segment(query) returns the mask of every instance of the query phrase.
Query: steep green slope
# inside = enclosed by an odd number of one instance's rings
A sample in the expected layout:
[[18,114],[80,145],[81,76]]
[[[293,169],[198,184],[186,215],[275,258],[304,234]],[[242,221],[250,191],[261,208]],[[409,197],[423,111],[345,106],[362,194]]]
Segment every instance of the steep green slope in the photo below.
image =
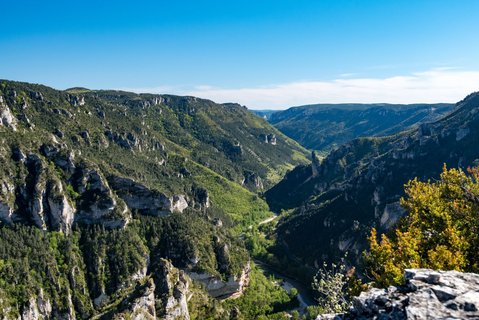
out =
[[439,121],[420,125],[418,128],[387,137],[377,138],[360,138],[347,143],[331,153],[321,162],[316,159],[310,166],[299,166],[289,173],[281,182],[266,193],[266,199],[274,210],[295,209],[278,224],[278,244],[282,253],[287,253],[312,267],[321,263],[322,260],[333,260],[347,252],[352,260],[358,258],[365,247],[366,236],[371,228],[375,227],[381,231],[387,230],[397,222],[404,212],[399,205],[399,199],[403,194],[403,186],[408,180],[417,177],[423,180],[438,177],[444,164],[450,167],[466,167],[479,162],[479,150],[475,147],[479,139],[479,94],[472,94],[458,104],[452,113]]
[[391,135],[413,127],[421,123],[434,121],[445,115],[453,109],[454,104],[415,104],[407,105],[385,104],[319,104],[291,108],[268,115],[268,121],[285,134],[310,149],[326,152],[342,144],[359,137]]
[[[249,272],[249,256],[239,234],[271,214],[267,205],[255,192],[271,185],[288,169],[305,161],[303,148],[239,105],[222,105],[196,98],[109,91],[93,91],[82,88],[59,91],[44,86],[0,80],[0,274],[0,313],[5,316],[29,318],[32,313],[47,318],[70,318],[111,317],[122,311],[128,317],[140,312],[148,316],[187,315],[201,319],[208,315],[221,318],[229,313],[229,305],[221,306],[210,297],[225,297],[242,291]],[[13,273],[12,281],[4,281]]]

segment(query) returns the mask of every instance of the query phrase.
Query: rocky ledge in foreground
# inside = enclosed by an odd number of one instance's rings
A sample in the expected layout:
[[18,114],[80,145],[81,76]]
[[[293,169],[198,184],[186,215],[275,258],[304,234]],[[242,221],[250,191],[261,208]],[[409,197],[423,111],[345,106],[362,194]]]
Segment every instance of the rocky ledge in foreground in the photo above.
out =
[[455,271],[437,271],[426,269],[407,269],[405,275],[407,284],[397,287],[392,286],[386,289],[373,288],[363,293],[353,301],[353,305],[349,313],[341,315],[320,315],[316,320],[349,319],[474,319],[479,319],[479,274],[463,273]]

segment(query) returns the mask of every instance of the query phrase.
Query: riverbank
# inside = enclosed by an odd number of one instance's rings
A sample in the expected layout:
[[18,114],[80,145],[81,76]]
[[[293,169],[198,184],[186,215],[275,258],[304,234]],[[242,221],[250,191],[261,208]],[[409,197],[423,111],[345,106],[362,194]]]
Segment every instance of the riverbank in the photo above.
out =
[[[262,271],[264,275],[268,277],[272,275],[276,279],[281,281],[281,286],[289,293],[293,287],[297,289],[298,293],[297,298],[300,304],[297,309],[301,314],[305,313],[308,306],[311,306],[316,304],[311,288],[305,285],[297,280],[285,275],[263,262],[258,260],[254,260],[254,261],[258,268]],[[293,311],[292,309],[288,311]]]

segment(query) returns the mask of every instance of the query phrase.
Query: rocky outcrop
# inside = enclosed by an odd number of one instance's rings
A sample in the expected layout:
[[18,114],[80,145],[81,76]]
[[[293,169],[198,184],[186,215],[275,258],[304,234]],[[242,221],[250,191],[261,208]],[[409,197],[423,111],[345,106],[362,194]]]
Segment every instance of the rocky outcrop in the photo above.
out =
[[49,208],[50,214],[50,225],[51,229],[56,230],[60,230],[67,234],[71,231],[71,227],[73,223],[74,219],[74,215],[75,209],[70,203],[68,199],[65,194],[63,186],[61,182],[57,180],[54,180],[49,183],[48,190],[47,203]]
[[[6,223],[11,223],[15,220],[26,220],[30,222],[34,225],[44,230],[50,230],[63,231],[66,235],[70,232],[73,222],[75,209],[65,194],[64,188],[61,182],[47,171],[43,162],[37,154],[29,154],[25,161],[25,165],[28,173],[25,179],[25,184],[19,186],[15,201],[20,210],[14,213],[11,207],[1,206],[3,212],[0,215],[0,219]],[[9,192],[13,198],[13,188],[11,185]]]
[[[381,227],[385,229],[389,229],[393,227],[400,219],[400,218],[404,216],[406,212],[404,208],[402,207],[401,206],[399,201],[395,202],[386,204],[383,211],[383,214],[381,215],[380,222]],[[375,208],[379,208],[378,206]]]
[[470,129],[466,127],[467,128],[460,128],[456,133],[456,141],[460,141],[461,140],[465,137],[470,133]]
[[70,94],[68,98],[70,103],[73,107],[81,106],[85,105],[85,100],[83,96],[71,95]]
[[117,198],[113,193],[107,181],[101,174],[99,170],[89,167],[84,164],[76,169],[73,178],[73,182],[77,191],[81,196],[79,200],[78,214],[76,220],[89,224],[101,224],[109,228],[118,228],[123,227],[129,222],[130,218],[129,210],[123,200]]
[[73,119],[73,114],[67,110],[63,109],[54,108],[52,111],[54,111],[52,112],[58,115],[61,115],[71,119],[72,117]]
[[416,320],[423,319],[479,319],[479,274],[463,273],[455,271],[437,271],[426,269],[410,269],[405,272],[406,281],[405,285],[397,287],[392,286],[386,289],[371,289],[363,293],[353,301],[353,305],[347,314],[339,315],[322,315],[317,319],[412,319]]
[[277,139],[275,134],[261,134],[260,137],[260,139],[264,141],[264,143],[274,145],[278,144],[277,143]]
[[30,297],[29,301],[24,307],[21,314],[21,320],[31,320],[46,319],[50,319],[52,312],[52,306],[50,300],[45,298],[42,290],[41,289],[37,297]]
[[110,130],[108,130],[104,132],[105,136],[111,141],[116,143],[120,147],[125,149],[132,150],[138,147],[141,151],[141,146],[138,137],[137,137],[132,133],[120,133],[114,132]]
[[12,219],[13,209],[6,203],[0,202],[0,220],[4,222],[5,223],[11,224],[12,223]]
[[211,204],[208,191],[206,189],[199,187],[193,187],[192,192],[194,200],[194,208],[197,209],[205,209],[209,208]]
[[85,141],[85,143],[89,144],[91,143],[90,139],[90,135],[88,130],[84,130],[79,133],[80,137]]
[[268,142],[272,145],[276,145],[277,143],[277,139],[275,134],[270,134],[266,137],[268,138]]
[[189,293],[189,280],[187,276],[184,272],[173,267],[173,265],[167,259],[161,259],[158,264],[153,273],[153,277],[156,285],[155,295],[157,299],[156,304],[159,310],[158,316],[162,319],[169,320],[189,320],[190,318],[187,302]]
[[175,195],[170,198],[169,199],[171,204],[170,207],[170,211],[173,212],[182,212],[188,207],[188,203],[184,195]]
[[55,164],[57,166],[68,174],[73,174],[75,170],[75,156],[73,152],[64,149],[64,145],[43,144],[39,149],[40,153]]
[[2,96],[0,96],[0,126],[3,126],[8,127],[15,131],[17,130],[17,121],[10,109],[7,105]]
[[245,172],[244,173],[244,178],[241,184],[245,186],[249,189],[254,190],[261,190],[264,188],[263,181],[260,176],[258,176],[255,172],[247,171]]
[[44,98],[42,93],[37,91],[31,91],[30,94],[30,98],[33,99],[41,101],[44,101]]
[[121,313],[115,314],[115,319],[148,320],[152,320],[156,319],[155,296],[154,294],[155,290],[155,284],[153,280],[149,279],[144,285],[140,286],[135,290],[134,294],[121,302],[120,307],[122,311]]
[[231,264],[231,259],[229,245],[222,240],[219,236],[215,236],[213,237],[214,243],[214,248],[217,261],[218,265],[218,270],[223,273],[227,272]]
[[157,216],[165,215],[170,213],[169,208],[171,205],[170,201],[167,196],[155,190],[152,190],[141,184],[131,179],[115,176],[109,176],[108,181],[112,188],[114,189],[118,196],[124,200],[129,208],[133,210],[137,210],[141,214]]
[[11,225],[12,221],[13,209],[13,204],[11,198],[14,192],[14,185],[8,181],[0,181],[0,220]]
[[219,299],[227,299],[236,298],[242,295],[249,283],[249,276],[251,269],[249,262],[244,268],[239,276],[235,276],[233,275],[229,276],[228,280],[224,281],[215,276],[205,272],[204,273],[190,272],[188,274],[190,278],[203,284],[208,293],[213,297]]
[[29,217],[36,226],[44,230],[47,230],[47,214],[45,206],[46,194],[46,179],[44,166],[40,158],[36,154],[31,154],[27,157],[26,164],[29,173],[26,180],[26,183],[21,190],[22,197],[27,206]]
[[128,207],[132,210],[136,210],[141,214],[156,216],[164,216],[176,211],[178,212],[182,212],[189,206],[184,195],[176,195],[169,197],[159,191],[150,189],[143,185],[131,179],[115,176],[111,176],[107,179],[109,183],[119,197],[125,201]]

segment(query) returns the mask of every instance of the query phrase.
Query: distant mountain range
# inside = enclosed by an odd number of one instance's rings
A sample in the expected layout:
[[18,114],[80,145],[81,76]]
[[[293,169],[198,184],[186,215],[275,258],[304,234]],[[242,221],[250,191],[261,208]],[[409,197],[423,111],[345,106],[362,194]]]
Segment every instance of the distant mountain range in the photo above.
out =
[[[455,106],[453,111],[441,119],[430,123],[422,123],[418,127],[386,137],[357,138],[340,146],[321,161],[314,157],[311,165],[301,165],[286,175],[284,179],[265,193],[268,204],[276,211],[294,209],[280,223],[277,230],[278,242],[283,254],[287,254],[314,268],[324,260],[333,261],[348,251],[350,260],[355,261],[366,247],[366,236],[373,226],[383,232],[393,226],[404,213],[403,209],[399,206],[399,200],[403,194],[403,185],[410,179],[417,177],[422,180],[437,178],[443,166],[466,168],[479,163],[479,93],[474,93],[469,96]],[[366,108],[364,112],[376,114],[397,113],[385,111],[382,106],[374,109]],[[437,105],[437,109],[445,113],[454,107],[447,105]],[[420,107],[409,107],[416,114],[421,115]]]
[[283,111],[255,111],[255,113],[265,118],[278,129],[286,135],[302,144],[306,148],[320,151],[324,154],[336,147],[355,138],[369,136],[382,136],[389,135],[412,128],[421,123],[434,121],[445,115],[453,109],[454,104],[412,104],[408,105],[392,104],[318,104],[312,105],[293,107]]

